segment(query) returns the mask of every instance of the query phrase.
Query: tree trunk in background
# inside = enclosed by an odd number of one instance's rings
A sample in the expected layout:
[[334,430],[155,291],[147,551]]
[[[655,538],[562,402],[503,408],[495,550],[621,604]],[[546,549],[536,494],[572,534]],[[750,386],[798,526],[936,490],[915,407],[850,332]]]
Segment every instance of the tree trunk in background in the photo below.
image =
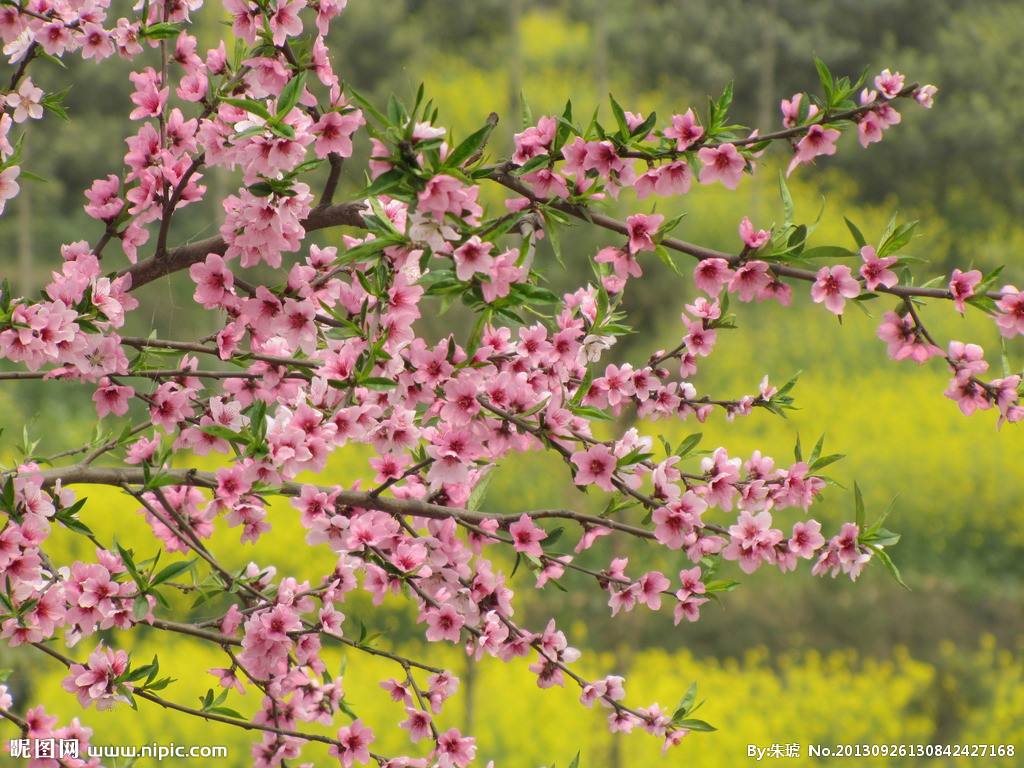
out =
[[17,247],[18,257],[17,280],[17,292],[24,297],[34,292],[33,244],[33,221],[31,199],[31,182],[23,178],[21,182],[20,194],[14,203],[17,211]]
[[[762,9],[762,32],[760,56],[760,75],[758,105],[755,125],[763,131],[770,130],[778,115],[776,108],[776,72],[778,29],[778,0],[765,0]],[[750,210],[756,226],[764,196],[765,177],[761,174],[754,174],[750,188]]]
[[593,70],[595,86],[595,100],[596,104],[602,104],[609,92],[608,57],[608,38],[607,17],[604,5],[604,0],[591,0],[592,41],[593,51]]
[[520,23],[522,12],[522,0],[508,0],[509,28],[508,84],[509,90],[508,104],[509,110],[509,118],[508,125],[518,132],[521,121],[523,80],[520,29]]
[[465,701],[464,716],[462,728],[462,734],[472,733],[474,729],[474,725],[476,684],[476,671],[477,665],[472,656],[466,654],[466,664],[462,682],[462,693]]

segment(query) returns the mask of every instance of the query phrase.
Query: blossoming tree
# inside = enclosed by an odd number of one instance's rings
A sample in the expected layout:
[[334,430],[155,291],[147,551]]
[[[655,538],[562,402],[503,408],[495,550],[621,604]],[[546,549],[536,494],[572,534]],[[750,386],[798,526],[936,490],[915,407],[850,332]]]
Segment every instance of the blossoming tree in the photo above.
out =
[[[496,116],[468,136],[451,136],[421,91],[411,108],[394,99],[378,110],[333,71],[326,36],[346,0],[225,0],[233,40],[201,52],[189,28],[201,1],[143,3],[116,19],[107,0],[4,0],[0,30],[14,72],[0,95],[0,208],[19,191],[22,146],[34,121],[62,116],[61,93],[44,93],[32,80],[34,68],[73,54],[100,62],[115,56],[134,62],[126,153],[84,193],[95,236],[36,257],[54,270],[38,299],[0,293],[0,357],[13,363],[0,379],[43,379],[56,390],[70,381],[90,384],[100,425],[95,440],[48,457],[30,455],[0,476],[0,634],[10,646],[29,646],[68,669],[62,685],[87,709],[154,703],[172,712],[253,730],[255,766],[310,765],[307,746],[318,741],[343,765],[466,767],[477,757],[474,738],[444,724],[444,706],[459,684],[451,672],[367,642],[345,618],[345,597],[355,590],[406,597],[429,642],[459,644],[470,657],[528,658],[539,686],[576,685],[583,706],[604,706],[612,731],[645,730],[669,747],[712,726],[697,717],[692,687],[675,707],[631,702],[621,676],[585,679],[574,664],[580,655],[557,625],[526,627],[515,611],[511,559],[541,587],[572,569],[586,575],[612,612],[669,609],[677,622],[699,620],[702,605],[737,585],[714,574],[724,559],[749,574],[767,565],[789,572],[808,559],[813,575],[857,575],[874,560],[900,576],[886,550],[899,538],[866,515],[855,488],[855,520],[829,530],[803,515],[827,484],[821,445],[786,467],[757,451],[748,459],[652,439],[657,419],[703,419],[718,409],[731,419],[760,409],[782,415],[792,404],[793,382],[734,397],[698,392],[690,381],[722,330],[734,327],[729,302],[775,301],[788,306],[796,289],[840,318],[850,301],[882,301],[889,308],[878,331],[894,360],[939,358],[952,372],[947,394],[966,413],[993,409],[1000,423],[1021,421],[1020,376],[986,377],[989,365],[977,344],[935,339],[922,323],[919,306],[928,299],[988,313],[1007,340],[1024,332],[1024,293],[974,269],[919,285],[902,255],[914,225],[894,223],[872,244],[851,224],[855,248],[805,245],[811,226],[797,222],[782,181],[786,219],[767,229],[742,219],[734,252],[721,252],[672,237],[678,221],[640,211],[621,221],[600,212],[608,198],[684,195],[696,185],[738,186],[772,144],[791,154],[787,175],[835,151],[846,130],[866,148],[899,122],[902,103],[930,106],[936,89],[887,70],[867,81],[835,77],[818,61],[822,91],[781,101],[782,129],[758,133],[729,122],[729,90],[700,114],[688,108],[666,119],[627,112],[612,98],[610,121],[579,122],[571,106],[514,134],[514,154],[503,159],[487,147]],[[335,568],[308,582],[257,564],[231,571],[218,559],[213,532],[217,517],[252,542],[268,532],[266,504],[274,496],[289,496],[309,545],[334,552]],[[522,451],[549,451],[561,458],[574,484],[608,498],[602,515],[558,509],[488,512],[486,478],[505,457]],[[697,261],[680,281],[680,343],[635,362],[609,363],[616,340],[631,332],[620,300],[627,288],[640,291],[645,259],[659,258],[677,269],[680,256]],[[214,646],[224,658],[200,707],[183,703],[155,659],[134,659],[116,642],[139,625]],[[192,280],[195,302],[217,317],[218,333],[199,340],[122,336],[138,288],[157,280]],[[395,701],[393,723],[365,723],[353,710],[328,658],[340,648],[391,659],[396,676],[381,682]],[[80,520],[77,484],[115,485],[143,511],[153,533],[150,541],[103,542]],[[559,297],[545,286],[544,239],[558,255],[557,233],[572,218],[604,232],[607,244],[589,259],[594,281]],[[0,714],[30,737],[71,739],[81,748],[34,764],[87,766],[90,731],[76,721],[62,726],[37,702],[18,702],[0,685]],[[177,245],[176,213],[208,195],[203,176],[213,167],[237,173],[218,236]],[[602,536],[634,537],[676,553],[679,571],[637,573],[624,558],[600,563],[590,548]],[[310,482],[336,449],[353,442],[372,447],[363,486]],[[458,300],[476,321],[430,342],[419,327],[424,302]],[[88,560],[56,563],[47,552],[48,536],[59,526],[90,541]],[[180,588],[220,598],[221,614],[202,621],[167,598]],[[375,751],[375,732],[395,725],[409,732],[406,755]],[[343,172],[368,181],[352,202],[335,200]],[[370,146],[368,169],[343,167],[358,141]],[[309,243],[311,232],[346,227],[336,247]],[[190,467],[190,457],[214,453],[223,459],[214,473]],[[503,192],[504,207],[487,211],[480,201],[484,186]],[[638,424],[619,434],[600,422],[634,414]],[[260,702],[251,720],[232,709],[243,694]],[[98,630],[114,630],[110,645],[95,640]]]

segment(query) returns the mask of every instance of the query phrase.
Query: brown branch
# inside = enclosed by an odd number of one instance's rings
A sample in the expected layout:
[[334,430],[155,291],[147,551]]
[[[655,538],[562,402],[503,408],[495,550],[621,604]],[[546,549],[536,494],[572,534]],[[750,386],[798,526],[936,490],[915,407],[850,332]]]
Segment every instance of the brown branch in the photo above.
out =
[[[136,289],[161,277],[187,268],[193,264],[204,260],[210,253],[222,255],[227,251],[227,244],[222,237],[216,236],[170,249],[160,258],[155,256],[134,265],[120,274],[131,276],[131,290]],[[341,203],[325,207],[313,209],[308,217],[301,222],[306,232],[338,226],[350,226],[361,227],[363,220],[361,214],[364,206],[360,203]]]

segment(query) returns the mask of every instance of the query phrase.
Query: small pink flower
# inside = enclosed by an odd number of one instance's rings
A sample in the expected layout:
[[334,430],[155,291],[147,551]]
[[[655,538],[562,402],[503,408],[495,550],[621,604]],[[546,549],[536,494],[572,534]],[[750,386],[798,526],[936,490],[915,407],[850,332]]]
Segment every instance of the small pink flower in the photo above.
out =
[[792,535],[787,544],[790,551],[805,559],[813,558],[814,553],[824,545],[826,539],[820,534],[821,526],[816,520],[809,520],[795,523],[792,530]]
[[886,98],[891,99],[897,97],[904,86],[905,78],[903,74],[891,72],[888,68],[882,71],[874,80],[875,86]]
[[456,266],[456,274],[459,280],[466,281],[470,280],[474,274],[479,273],[487,274],[492,268],[494,259],[490,254],[493,247],[491,243],[482,241],[479,236],[474,235],[465,243],[454,251],[453,256]]
[[954,269],[949,284],[949,291],[960,314],[963,315],[965,311],[965,301],[974,295],[976,286],[982,281],[982,273],[978,270],[971,270],[967,272],[963,272],[959,269]]
[[517,522],[510,524],[509,531],[513,541],[514,550],[539,558],[544,554],[539,542],[547,538],[547,533],[533,522],[531,518],[524,513]]
[[692,109],[688,109],[684,115],[672,115],[672,126],[664,130],[664,137],[676,139],[676,151],[682,151],[688,148],[704,134],[703,128],[698,125]]
[[729,267],[728,262],[721,258],[708,258],[700,261],[694,270],[694,280],[696,287],[711,296],[716,296],[720,293],[723,286],[732,279],[734,273]]
[[739,185],[746,161],[733,144],[724,144],[716,148],[708,147],[703,148],[698,151],[698,156],[702,164],[699,176],[699,182],[706,185],[719,180],[727,189],[734,189]]
[[771,233],[767,230],[762,229],[755,232],[753,225],[748,217],[744,217],[741,221],[739,227],[739,233],[742,240],[747,247],[751,250],[756,250],[760,248],[769,240]]
[[816,282],[812,285],[811,292],[812,299],[816,303],[824,303],[827,309],[837,315],[842,315],[846,299],[853,299],[861,293],[860,285],[852,276],[850,268],[845,265],[838,265],[831,268],[823,267],[818,271]]
[[642,251],[652,251],[656,248],[652,238],[657,232],[664,220],[664,216],[657,214],[650,215],[637,214],[627,217],[627,225],[629,240],[629,250],[632,255]]
[[1002,336],[1009,338],[1019,334],[1024,334],[1024,293],[1018,291],[1014,285],[1004,285],[1001,291],[1001,298],[996,302],[999,312],[997,323]]
[[914,94],[914,98],[922,107],[930,109],[933,105],[934,97],[938,90],[936,86],[930,84],[920,87]]
[[428,627],[426,634],[427,641],[435,642],[446,640],[455,643],[460,640],[461,630],[466,621],[451,604],[447,603],[437,608],[431,608],[426,611],[425,616]]
[[594,484],[608,492],[614,491],[613,474],[617,465],[616,457],[608,447],[602,444],[595,444],[585,451],[577,451],[571,455],[571,460],[577,467],[574,482],[578,485],[584,486]]
[[838,130],[826,128],[818,123],[811,126],[797,144],[794,156],[787,169],[787,178],[798,165],[810,162],[815,158],[821,155],[833,155],[836,151],[835,143],[842,133]]
[[337,734],[337,739],[341,744],[331,746],[328,751],[330,755],[337,758],[343,768],[351,768],[355,763],[364,764],[370,761],[369,745],[375,740],[372,730],[362,724],[361,720],[357,719],[348,726],[340,728]]
[[890,289],[898,283],[898,276],[889,268],[898,261],[897,257],[878,258],[874,246],[866,245],[859,250],[864,263],[860,269],[860,274],[864,278],[867,289],[873,292],[880,284]]
[[408,706],[405,710],[408,717],[403,721],[398,725],[409,732],[410,739],[414,742],[416,742],[431,735],[431,731],[430,727],[432,720],[430,713]]

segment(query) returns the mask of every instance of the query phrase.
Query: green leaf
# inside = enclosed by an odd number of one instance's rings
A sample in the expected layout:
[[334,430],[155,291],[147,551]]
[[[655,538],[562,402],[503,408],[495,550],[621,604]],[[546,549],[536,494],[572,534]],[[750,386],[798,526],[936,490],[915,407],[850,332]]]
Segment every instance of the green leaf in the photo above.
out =
[[283,88],[278,99],[277,119],[282,119],[295,107],[301,97],[305,87],[306,77],[305,70],[290,80]]
[[463,163],[484,146],[488,138],[494,127],[493,123],[488,124],[474,132],[460,143],[450,154],[445,160],[445,166],[455,168],[461,167]]
[[801,258],[809,260],[816,259],[847,258],[855,255],[853,252],[846,248],[839,246],[832,246],[827,245],[806,249],[801,254]]
[[878,250],[878,257],[882,258],[890,254],[897,253],[906,245],[911,241],[919,221],[914,220],[895,227],[890,234],[886,236]]
[[810,472],[815,472],[828,466],[845,458],[845,454],[833,454],[821,457],[812,462],[809,468]]
[[832,74],[826,64],[820,58],[815,57],[814,61],[827,103],[831,104],[834,85],[834,79]]
[[252,99],[241,99],[224,97],[221,101],[256,115],[268,121],[274,118],[263,103]]
[[163,568],[150,582],[150,587],[154,587],[190,570],[196,565],[198,560],[194,559],[189,561],[180,561],[169,565]]
[[855,480],[854,485],[855,515],[855,522],[858,527],[858,530],[863,531],[865,516],[865,507],[861,491],[857,482]]
[[869,547],[880,560],[899,585],[910,591],[909,587],[904,581],[897,567],[889,555],[881,548],[877,546],[868,545]]
[[394,380],[382,377],[369,377],[364,379],[360,379],[357,383],[358,386],[362,386],[372,390],[385,391],[394,388],[397,382]]
[[784,224],[791,224],[793,220],[795,209],[792,197],[787,185],[783,171],[779,170],[779,179],[780,195],[782,200],[784,212]]
[[675,455],[683,458],[690,454],[699,444],[702,439],[702,433],[693,433],[683,439],[683,440],[675,450]]
[[219,706],[214,707],[210,707],[207,712],[219,714],[241,720],[245,720],[245,717],[235,710],[227,707]]
[[697,690],[697,683],[693,682],[689,687],[677,706],[677,713],[681,711],[683,717],[691,711],[696,700]]
[[479,511],[486,496],[487,490],[492,479],[493,473],[486,473],[483,477],[476,485],[471,492],[467,502],[466,507],[469,511]]
[[572,761],[569,763],[568,768],[579,768],[581,756],[581,752],[578,751]]
[[682,719],[684,720],[674,721],[674,725],[691,731],[700,732],[712,732],[717,731],[717,728],[703,720],[697,719]]
[[184,27],[184,22],[160,22],[142,28],[139,33],[141,38],[152,40],[164,40],[177,37]]
[[844,216],[844,221],[855,241],[859,249],[866,245],[866,241],[863,235],[857,226],[848,218]]
[[621,106],[615,99],[613,95],[609,93],[609,99],[613,115],[618,126],[620,135],[624,140],[630,136],[630,132],[624,110]]

